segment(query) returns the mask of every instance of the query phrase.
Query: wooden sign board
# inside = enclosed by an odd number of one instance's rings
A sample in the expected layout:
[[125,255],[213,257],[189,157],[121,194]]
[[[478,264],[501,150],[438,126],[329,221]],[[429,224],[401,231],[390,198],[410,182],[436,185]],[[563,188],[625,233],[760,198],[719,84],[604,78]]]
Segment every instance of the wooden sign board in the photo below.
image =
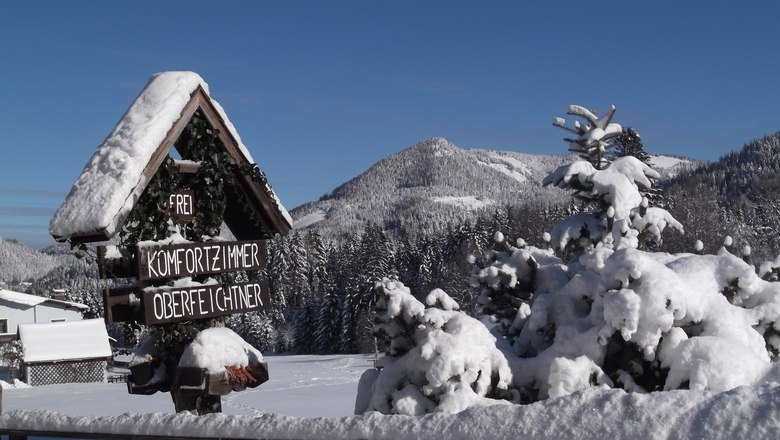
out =
[[131,322],[135,321],[148,325],[201,319],[257,311],[267,310],[270,306],[270,298],[267,280],[229,285],[212,284],[183,287],[140,288],[135,286],[104,290],[104,299],[106,306],[106,322]]
[[195,208],[194,191],[185,190],[183,191],[177,191],[169,196],[168,208],[172,217],[185,222],[191,221],[195,213]]
[[259,270],[264,268],[266,264],[266,253],[265,242],[261,240],[253,241],[239,241],[179,244],[180,245],[153,246],[139,245],[137,250],[138,280],[148,280],[185,277],[206,274],[223,273],[244,270]]
[[144,320],[147,325],[181,321],[194,320],[264,310],[270,306],[270,298],[267,281],[261,281],[230,285],[207,285],[190,287],[145,289],[141,292],[144,315]]

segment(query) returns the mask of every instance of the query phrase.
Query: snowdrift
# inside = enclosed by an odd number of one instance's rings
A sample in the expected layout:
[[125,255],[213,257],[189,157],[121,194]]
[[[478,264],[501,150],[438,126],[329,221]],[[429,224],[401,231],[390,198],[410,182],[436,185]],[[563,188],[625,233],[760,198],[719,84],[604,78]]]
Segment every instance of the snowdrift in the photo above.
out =
[[188,414],[143,414],[129,413],[114,417],[76,417],[45,411],[14,411],[0,416],[0,429],[73,432],[99,434],[195,437],[304,439],[338,438],[349,439],[413,439],[434,438],[467,439],[522,437],[528,439],[683,439],[780,438],[780,386],[772,384],[755,387],[741,387],[722,393],[687,391],[675,391],[646,394],[628,393],[622,390],[591,388],[565,396],[527,405],[503,405],[468,409],[456,415],[431,414],[421,417],[381,414],[374,412],[359,416],[332,418],[298,418],[274,414],[265,414],[255,417],[214,414],[195,416]]

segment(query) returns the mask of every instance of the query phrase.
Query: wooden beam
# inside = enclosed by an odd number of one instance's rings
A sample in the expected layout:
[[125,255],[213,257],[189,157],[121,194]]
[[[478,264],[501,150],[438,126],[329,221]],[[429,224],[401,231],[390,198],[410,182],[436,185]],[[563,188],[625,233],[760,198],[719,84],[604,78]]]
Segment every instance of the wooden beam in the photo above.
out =
[[200,166],[199,162],[188,160],[175,160],[175,165],[179,173],[186,174],[196,174]]
[[[238,146],[238,141],[234,138],[208,96],[201,90],[198,94],[201,111],[204,117],[212,127],[218,130],[220,139],[228,152],[237,162],[242,163],[252,164],[249,157],[246,157]],[[245,187],[260,205],[258,211],[268,218],[268,222],[274,227],[274,231],[284,235],[290,231],[292,227],[280,212],[276,202],[266,189],[261,187],[260,183],[254,181],[248,176],[241,176]]]

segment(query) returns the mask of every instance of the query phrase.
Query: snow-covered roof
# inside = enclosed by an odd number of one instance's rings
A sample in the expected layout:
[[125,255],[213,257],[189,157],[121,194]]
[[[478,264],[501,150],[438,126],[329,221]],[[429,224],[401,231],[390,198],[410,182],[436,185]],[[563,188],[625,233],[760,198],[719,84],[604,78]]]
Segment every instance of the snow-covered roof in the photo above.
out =
[[91,320],[30,324],[19,324],[19,335],[23,346],[24,356],[24,361],[28,363],[54,361],[102,358],[111,357],[111,350],[104,321],[100,319],[89,319]]
[[[238,159],[250,163],[256,163],[220,105],[210,97],[208,84],[195,72],[165,72],[154,75],[115,127],[98,148],[74,184],[69,194],[52,219],[50,225],[50,234],[60,241],[80,237],[88,237],[94,241],[107,240],[120,230],[127,216],[178,136],[195,111],[204,107],[215,113],[231,138],[230,144],[238,149]],[[280,217],[287,221],[287,231],[292,223],[291,217],[269,186],[264,191]]]
[[4,300],[10,302],[32,307],[40,304],[46,302],[63,306],[67,308],[75,308],[85,310],[89,308],[89,307],[83,304],[74,302],[58,300],[39,296],[22,293],[3,289],[0,289],[0,300]]

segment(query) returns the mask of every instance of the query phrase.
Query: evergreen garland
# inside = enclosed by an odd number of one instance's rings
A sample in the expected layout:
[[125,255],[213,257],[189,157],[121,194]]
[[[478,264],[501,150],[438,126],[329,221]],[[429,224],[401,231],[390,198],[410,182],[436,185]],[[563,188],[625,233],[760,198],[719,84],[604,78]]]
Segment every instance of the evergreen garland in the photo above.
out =
[[[239,164],[230,156],[219,138],[219,131],[211,127],[200,113],[196,112],[183,130],[175,145],[182,157],[198,163],[198,170],[193,176],[179,172],[174,160],[169,155],[162,163],[129,215],[119,235],[121,244],[129,245],[144,241],[161,241],[176,233],[193,242],[207,241],[219,235],[224,218],[228,197],[245,197],[239,189],[243,175],[267,188],[267,179],[255,164]],[[152,326],[149,333],[167,357],[163,360],[170,375],[174,370],[183,351],[199,332],[207,328],[224,325],[227,317],[167,323]],[[196,205],[194,215],[190,222],[181,222],[172,216],[169,200],[170,195],[181,190],[193,191]],[[221,283],[235,282],[242,273],[227,273],[211,276]],[[163,285],[172,282],[167,280],[155,280],[146,282],[150,285]],[[203,281],[207,278],[201,275],[196,281]],[[239,200],[241,204],[247,205],[248,200]]]

